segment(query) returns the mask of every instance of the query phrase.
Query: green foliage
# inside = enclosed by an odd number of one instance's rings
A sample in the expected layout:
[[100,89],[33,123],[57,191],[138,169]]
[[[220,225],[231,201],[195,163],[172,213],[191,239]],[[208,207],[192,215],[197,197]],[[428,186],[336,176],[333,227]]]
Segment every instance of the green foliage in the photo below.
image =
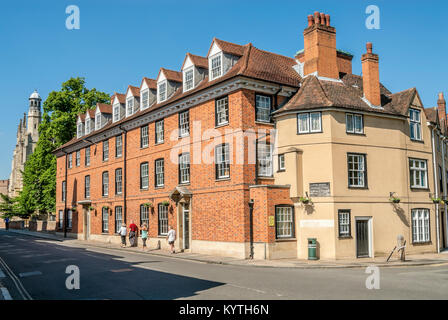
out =
[[105,103],[110,101],[110,97],[105,93],[92,89],[85,88],[85,79],[79,77],[71,78],[62,84],[61,90],[51,92],[43,104],[43,115],[41,124],[39,126],[39,139],[35,151],[26,162],[23,177],[24,186],[18,200],[19,210],[22,215],[29,215],[36,211],[43,213],[54,212],[56,199],[56,158],[52,153],[55,149],[69,141],[75,136],[76,130],[76,122],[79,113],[84,113],[89,109],[93,109],[98,102]]
[[5,217],[11,218],[14,216],[18,215],[19,209],[16,198],[12,198],[7,195],[1,194],[0,195],[0,217],[3,218],[7,218]]

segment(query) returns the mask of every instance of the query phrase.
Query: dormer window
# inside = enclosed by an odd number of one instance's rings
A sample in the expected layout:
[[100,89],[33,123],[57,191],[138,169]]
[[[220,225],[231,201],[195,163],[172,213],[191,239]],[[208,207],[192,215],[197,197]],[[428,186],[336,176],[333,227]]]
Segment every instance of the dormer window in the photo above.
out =
[[187,91],[193,89],[194,85],[194,67],[190,67],[184,71],[184,91]]
[[90,125],[91,121],[90,118],[86,118],[85,127],[85,129],[86,135],[90,133],[91,131]]
[[410,110],[409,108],[410,124],[410,136],[411,140],[421,141],[422,140],[421,133],[421,123],[420,110],[411,108]]
[[97,113],[95,117],[95,129],[98,130],[101,128],[101,113]]
[[78,138],[82,136],[82,124],[83,123],[79,122],[77,128],[77,136]]
[[147,89],[142,92],[141,100],[142,104],[142,110],[143,110],[149,107],[149,89]]
[[134,104],[134,98],[132,97],[127,99],[127,116],[129,116],[133,114]]
[[167,84],[166,80],[158,84],[158,95],[159,103],[165,101],[167,98]]
[[219,53],[211,57],[210,58],[210,80],[213,80],[221,76],[222,76],[222,53]]
[[121,104],[117,103],[113,105],[113,121],[115,122],[120,120],[120,105]]

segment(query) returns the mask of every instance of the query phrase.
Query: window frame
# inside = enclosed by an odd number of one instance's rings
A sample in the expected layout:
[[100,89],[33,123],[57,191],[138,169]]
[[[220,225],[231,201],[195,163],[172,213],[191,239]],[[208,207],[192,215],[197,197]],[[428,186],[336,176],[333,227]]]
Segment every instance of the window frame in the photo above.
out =
[[[164,119],[162,119],[155,122],[155,145],[164,143]],[[159,127],[161,127],[161,130],[159,130]],[[161,134],[161,140],[160,138],[159,134],[160,136]]]
[[69,153],[68,156],[68,167],[69,169],[73,168],[73,153]]
[[[346,133],[348,134],[352,134],[363,135],[364,133],[364,119],[363,114],[355,113],[346,113]],[[358,117],[361,119],[361,131],[357,131],[356,128],[356,122],[355,118]],[[352,118],[352,126],[353,130],[349,130],[348,125],[348,117],[351,116]]]
[[[101,213],[102,229],[102,233],[109,233],[109,209],[104,207],[103,206]],[[106,220],[105,218],[106,216]]]
[[149,126],[147,125],[143,125],[145,126],[140,127],[140,147],[141,149],[148,148],[149,146]]
[[[109,173],[108,171],[104,171],[103,173],[102,171],[102,197],[108,197],[109,195]],[[104,178],[107,177],[107,179]]]
[[104,140],[102,144],[102,161],[105,162],[109,160],[109,139],[105,140]]
[[63,229],[64,223],[64,212],[63,210],[59,210],[58,213],[58,229]]
[[[156,188],[160,188],[164,187],[165,183],[165,173],[164,158],[159,158],[154,161],[154,168],[155,180],[154,178],[155,186]],[[161,169],[162,167],[162,172],[157,172],[158,168],[161,168],[157,166],[159,165],[157,164],[161,162],[162,164]],[[163,183],[159,184],[159,175],[161,175],[161,179]]]
[[135,97],[133,96],[126,98],[126,115],[129,116],[133,115],[135,112]]
[[[351,210],[349,209],[338,209],[338,237],[341,238],[352,238],[352,233]],[[341,219],[341,215],[343,215],[344,214],[348,214],[348,224],[342,224]],[[348,232],[346,233],[342,233],[342,228],[341,228],[343,225],[348,227]]]
[[[219,52],[209,57],[209,75],[210,81],[212,81],[219,78],[223,76],[223,52]],[[213,60],[219,58],[219,61],[220,63],[218,67],[213,67]],[[216,68],[219,68],[219,75],[218,73],[215,77],[214,75],[214,72]]]
[[[426,190],[429,188],[428,185],[428,160],[424,159],[413,158],[409,157],[408,160],[409,169],[410,187],[412,189],[419,189]],[[425,173],[424,186],[418,185],[413,184],[416,179],[416,175],[411,172],[414,171],[420,171],[418,172],[424,171]],[[425,164],[425,170],[420,170],[421,166],[420,168],[418,168],[414,166],[411,167],[411,161],[418,161]]]
[[[347,155],[347,168],[348,188],[351,189],[368,189],[368,182],[367,175],[368,177],[367,164],[367,154],[359,153],[348,152]],[[363,186],[353,185],[350,184],[350,156],[359,156],[363,157],[363,163],[364,167],[363,174],[364,172],[363,179],[364,183]],[[359,170],[355,171],[359,173]],[[356,170],[351,170],[354,171]]]
[[86,175],[84,178],[84,195],[85,199],[89,199],[91,196],[91,177],[90,175]]
[[[427,208],[415,208],[411,209],[411,230],[412,244],[427,244],[431,243],[431,210]],[[415,226],[415,220],[420,220],[420,216],[416,219],[414,219],[414,213],[418,213],[419,211],[423,211],[428,214],[427,215],[427,223],[425,223],[426,218],[424,216],[422,222],[422,224]],[[419,226],[423,228],[422,233],[424,237],[422,240],[416,239],[415,235],[418,239],[419,237],[420,233],[418,231]],[[417,233],[415,234],[414,232],[417,228]]]
[[[149,108],[149,88],[145,88],[141,93],[141,110],[145,110],[145,109]],[[145,107],[145,94],[147,95],[146,102],[147,102]]]
[[68,209],[67,212],[67,229],[72,229],[73,223],[73,211],[70,209]]
[[[272,146],[270,143],[266,143],[260,144],[257,143],[256,149],[257,159],[257,177],[264,178],[269,178],[273,177],[273,151],[274,151]],[[260,169],[262,162],[266,162],[266,163],[270,162],[270,167],[269,165],[270,171],[265,174],[260,174],[261,170]],[[269,150],[269,160],[268,157],[261,159],[261,152],[260,147],[262,146],[267,147]],[[267,165],[266,168],[268,168]]]
[[[123,136],[120,134],[115,137],[115,158],[121,158],[123,153]],[[120,141],[120,143],[117,142]],[[119,151],[121,152],[118,152]]]
[[122,168],[118,168],[116,169],[115,170],[115,195],[121,195],[123,192],[123,173]]
[[[120,228],[121,228],[121,224],[123,223],[123,207],[121,206],[116,206],[114,211],[115,211],[114,217],[115,219],[115,232],[118,233]],[[120,211],[120,217],[121,217],[118,221],[117,216],[118,211]],[[119,221],[121,223],[116,223]],[[119,209],[121,210],[116,210]]]
[[[229,101],[228,96],[223,96],[225,97],[216,98],[215,101],[215,127],[227,125],[229,124]],[[220,112],[218,112],[219,102],[224,100],[225,102],[224,107],[225,105],[224,114],[225,112],[224,116],[225,120],[221,122],[219,121],[220,117]]]
[[[322,117],[322,113],[321,111],[317,111],[311,112],[307,111],[309,112],[298,112],[296,117],[297,123],[297,134],[299,135],[304,134],[323,133]],[[319,130],[312,130],[312,121],[311,119],[313,114],[319,114]],[[299,117],[302,115],[307,115],[307,126],[308,126],[306,131],[302,130],[300,130],[300,126]]]
[[95,130],[97,130],[101,129],[101,113],[96,113],[95,116]]
[[[141,163],[140,164],[140,190],[148,190],[149,188],[149,163],[147,162],[143,162]],[[146,166],[146,171],[147,171],[145,176],[143,176],[144,171],[143,170],[144,166]],[[144,179],[146,179],[146,186],[143,185]]]
[[[231,175],[231,170],[230,147],[229,143],[223,143],[216,146],[215,147],[215,177],[217,180],[226,179],[230,179]],[[224,156],[220,158],[222,159],[218,159],[218,149],[221,149],[220,154]],[[223,170],[228,172],[227,174],[223,175],[220,174]],[[226,159],[226,155],[227,153],[227,158]],[[226,151],[227,148],[227,152]]]
[[[286,160],[285,155],[283,152],[282,154],[278,154],[278,172],[282,172],[286,171]],[[282,158],[283,160],[283,161],[281,160]]]
[[[195,85],[195,73],[194,66],[190,66],[183,71],[183,83],[184,85],[183,92],[186,92],[191,90],[194,89]],[[187,79],[187,76],[190,71],[192,75],[191,78],[191,87],[188,87],[188,82],[189,84],[190,79]]]
[[[168,82],[166,78],[165,80],[161,81],[157,84],[157,97],[158,103],[160,103],[165,101],[167,100]],[[162,100],[161,94],[162,96],[161,88],[164,84],[164,95]]]
[[[411,141],[415,141],[419,142],[423,141],[422,133],[421,126],[422,128],[421,121],[422,117],[421,116],[422,113],[420,109],[414,108],[409,108],[409,112],[410,128],[409,126],[410,132],[410,137]],[[418,116],[418,121],[414,119],[413,120],[412,112],[419,115]],[[418,138],[414,136],[415,137],[411,137],[416,134],[417,132],[418,134]],[[417,125],[416,126],[413,131],[413,124]]]
[[61,193],[62,201],[64,202],[66,201],[67,191],[67,184],[65,180],[63,182],[62,180],[61,187]]
[[113,122],[116,122],[120,120],[120,103],[117,103],[113,104]]
[[[255,96],[255,122],[266,123],[272,123],[272,118],[271,114],[273,109],[273,100],[271,95],[256,93]],[[258,116],[259,112],[257,111],[260,109],[266,110],[266,108],[262,108],[258,107],[258,97],[267,98],[269,99],[269,120],[267,120],[259,119]]]
[[79,150],[78,149],[75,153],[75,163],[76,167],[79,167],[81,164],[81,151]]
[[[292,205],[278,204],[280,205],[275,205],[275,212],[274,216],[275,226],[275,239],[278,240],[290,240],[295,239],[296,234],[295,225],[295,209],[293,205]],[[281,222],[290,224],[290,234],[288,235],[279,235],[278,224],[279,224],[278,217],[278,209],[282,209],[281,208],[291,209],[291,221],[279,221]]]
[[[191,164],[190,153],[182,153],[178,155],[178,178],[179,184],[189,184],[191,179]],[[186,179],[185,181],[182,179],[185,174],[183,174],[183,171],[187,171],[188,173],[188,182]],[[183,162],[184,157],[187,157],[188,155],[188,162],[186,163]],[[187,167],[183,168],[182,169],[182,165],[184,165]]]
[[[190,110],[186,110],[178,113],[178,130],[179,138],[188,137],[190,134]],[[185,115],[187,116],[184,118],[181,116]],[[184,133],[183,129],[187,130]],[[185,123],[186,121],[187,125],[185,125]],[[185,121],[185,119],[186,118],[187,120]],[[184,121],[184,123],[181,122]]]
[[[149,216],[150,210],[150,208],[149,207],[144,205],[145,204],[141,204],[140,207],[140,212],[139,216],[140,220],[140,225],[143,225],[143,223],[146,223],[149,228],[149,220],[150,214]],[[145,219],[143,219],[143,215],[145,215]]]
[[90,166],[91,151],[91,147],[89,146],[85,148],[85,166],[88,167]]
[[[158,222],[158,236],[166,236],[168,233],[168,226],[169,222],[168,213],[168,207],[164,205],[161,203],[159,203],[158,206],[157,220]],[[160,215],[165,214],[165,215],[162,220]],[[166,231],[166,232],[163,231],[167,230]],[[163,208],[162,210],[160,209]]]

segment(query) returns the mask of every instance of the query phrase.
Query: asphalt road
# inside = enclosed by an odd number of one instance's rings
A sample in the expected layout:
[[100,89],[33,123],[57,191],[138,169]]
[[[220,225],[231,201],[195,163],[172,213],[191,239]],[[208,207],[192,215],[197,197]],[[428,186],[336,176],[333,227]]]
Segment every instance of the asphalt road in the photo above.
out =
[[[70,241],[60,242],[41,239],[1,230],[0,235],[0,299],[5,299],[5,292],[9,293],[11,299],[20,300],[30,298],[37,300],[56,299],[96,300],[109,299],[213,299],[233,300],[250,299],[260,300],[283,299],[448,299],[448,266],[409,267],[405,268],[380,268],[380,289],[367,289],[365,284],[368,276],[364,268],[347,269],[317,269],[263,268],[248,266],[233,266],[209,264],[158,256],[145,253],[137,253],[120,250],[89,247],[76,244]],[[65,273],[68,265],[78,266],[80,273],[80,289],[68,290],[66,286],[66,279],[71,275]],[[15,277],[5,269],[9,269],[14,273]]]

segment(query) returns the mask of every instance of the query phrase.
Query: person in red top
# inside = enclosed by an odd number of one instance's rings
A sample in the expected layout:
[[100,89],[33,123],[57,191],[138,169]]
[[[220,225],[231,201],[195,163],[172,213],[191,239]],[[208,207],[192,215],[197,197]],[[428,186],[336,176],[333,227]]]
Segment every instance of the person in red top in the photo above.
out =
[[138,231],[137,225],[133,222],[135,221],[131,221],[131,223],[129,227],[130,228],[129,239],[131,247],[135,247],[136,245],[136,241],[137,229]]

